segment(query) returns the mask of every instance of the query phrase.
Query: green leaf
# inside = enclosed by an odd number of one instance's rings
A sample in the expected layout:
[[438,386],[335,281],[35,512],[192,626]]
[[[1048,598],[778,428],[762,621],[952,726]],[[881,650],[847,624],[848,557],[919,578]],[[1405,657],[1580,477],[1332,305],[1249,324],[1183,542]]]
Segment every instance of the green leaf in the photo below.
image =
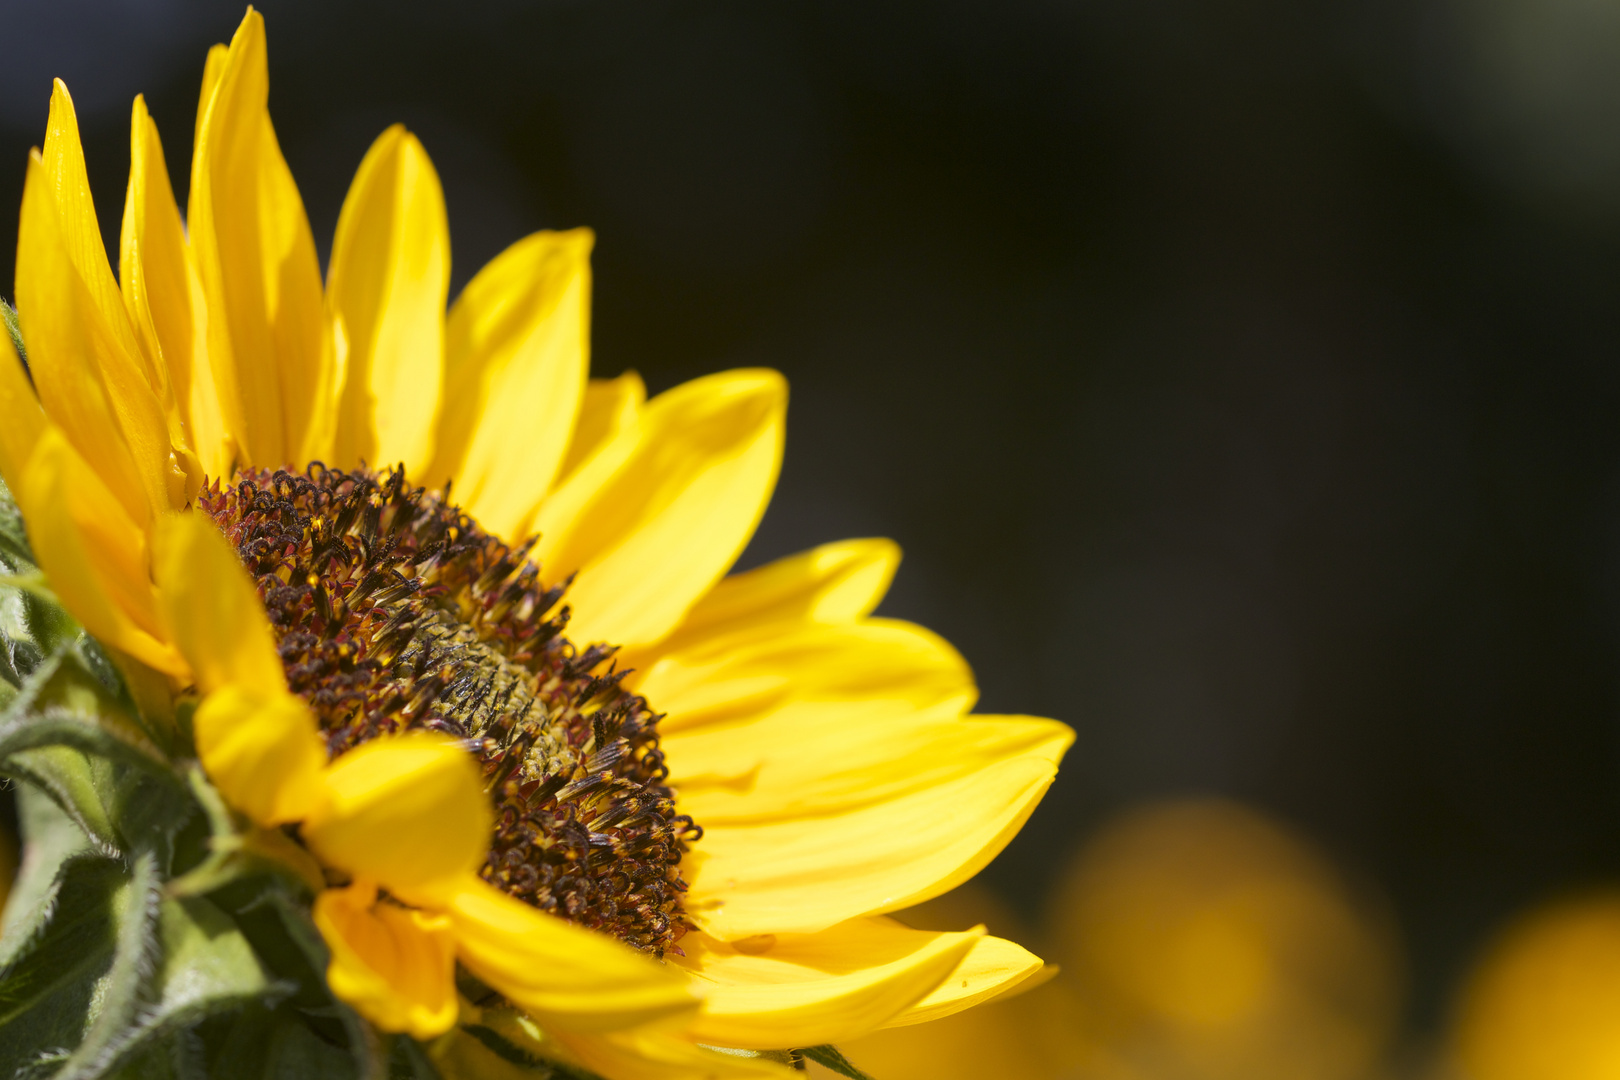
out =
[[43,712],[31,713],[12,710],[0,723],[0,763],[14,754],[46,747],[69,747],[86,754],[108,758],[139,767],[179,788],[182,782],[170,767],[168,760],[140,733],[119,722],[116,717],[93,719],[65,710],[52,709]]
[[116,1063],[124,1035],[138,1020],[149,981],[158,963],[160,947],[158,934],[160,899],[157,860],[150,852],[135,856],[128,879],[113,902],[117,927],[112,964],[96,985],[92,1013],[82,1040],[53,1075],[53,1080],[93,1080],[106,1075]]
[[98,791],[92,763],[84,754],[70,747],[55,746],[14,753],[0,763],[0,772],[30,783],[46,795],[81,832],[93,849],[106,856],[118,855],[121,850],[121,841]]
[[814,1047],[803,1048],[799,1051],[806,1058],[850,1080],[873,1080],[873,1078],[850,1062],[845,1056],[832,1045],[823,1045]]
[[120,1080],[208,1080],[205,1063],[202,1059],[198,1040],[191,1031],[182,1031],[162,1040],[151,1043],[125,1062],[119,1069]]
[[7,1025],[49,997],[58,988],[106,965],[112,954],[114,942],[113,899],[128,879],[121,865],[109,859],[80,856],[64,863],[49,892],[15,922],[0,943],[0,1024]]
[[14,937],[31,913],[53,891],[62,866],[67,860],[91,850],[85,833],[49,796],[30,783],[18,783],[16,787],[16,801],[21,838],[25,843],[24,857],[6,903],[4,916],[0,923],[0,941],[7,941]]
[[190,813],[183,779],[170,767],[168,760],[90,670],[75,645],[62,647],[34,668],[0,720],[0,773],[31,781],[50,796],[83,830],[94,846],[107,855],[154,842],[163,843]]
[[212,903],[200,898],[163,901],[159,907],[158,936],[162,959],[157,972],[142,985],[141,1004],[128,1025],[115,1032],[103,1045],[93,1068],[79,1075],[103,1076],[127,1062],[142,1058],[208,1016],[233,1011],[253,1001],[271,1002],[291,988],[272,985],[240,929]]
[[268,1080],[310,1080],[314,1078],[352,1075],[353,1061],[343,1048],[336,1046],[317,1036],[307,1025],[290,1020],[278,1026],[271,1040],[263,1076]]
[[[9,902],[1,942],[5,942],[5,970],[0,986],[13,1008],[26,1002],[27,1009],[11,1023],[0,1023],[0,1076],[49,1075],[82,1038],[99,980],[112,963],[115,937],[114,900],[127,882],[127,874],[118,862],[88,856],[84,834],[45,796],[25,785],[19,792],[19,814],[29,843],[23,873]],[[98,914],[102,933],[93,933]]]
[[284,1006],[271,1010],[255,1003],[225,1024],[207,1024],[201,1030],[210,1047],[208,1075],[235,1080],[316,1080],[320,1078],[341,1078],[347,1080],[355,1076],[353,1061],[343,1049],[320,1037],[291,1010]]

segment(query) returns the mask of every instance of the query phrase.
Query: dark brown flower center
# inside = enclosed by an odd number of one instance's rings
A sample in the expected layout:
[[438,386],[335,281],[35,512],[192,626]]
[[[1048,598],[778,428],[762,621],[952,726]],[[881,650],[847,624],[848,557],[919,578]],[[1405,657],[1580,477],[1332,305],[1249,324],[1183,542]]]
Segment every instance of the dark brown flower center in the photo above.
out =
[[527,547],[511,549],[438,493],[407,485],[402,471],[329,470],[317,462],[303,473],[240,469],[229,486],[211,482],[197,500],[225,533],[256,580],[290,684],[314,711],[333,757],[378,735],[410,730],[440,731],[465,740],[481,760],[497,820],[484,878],[537,907],[661,955],[686,931],[679,860],[701,830],[675,809],[652,712],[645,699],[623,688],[608,645],[575,646],[564,634],[570,610],[560,604],[568,582],[545,585]]

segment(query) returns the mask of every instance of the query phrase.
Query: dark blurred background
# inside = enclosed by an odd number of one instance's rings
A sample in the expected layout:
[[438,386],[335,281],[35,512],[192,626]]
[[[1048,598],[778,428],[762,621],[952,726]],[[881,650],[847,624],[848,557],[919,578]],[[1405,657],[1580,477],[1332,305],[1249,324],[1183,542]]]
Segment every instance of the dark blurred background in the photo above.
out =
[[[983,880],[1031,916],[1070,852],[1106,815],[1150,797],[1221,793],[1291,823],[1392,904],[1411,966],[1410,1026],[1431,1030],[1468,959],[1502,918],[1545,895],[1620,874],[1616,664],[1620,611],[1620,7],[1569,0],[1342,2],[1302,0],[938,0],[267,2],[273,114],[324,255],[347,183],[371,139],[392,120],[407,122],[435,157],[448,197],[458,289],[480,264],[529,230],[587,224],[598,230],[593,372],[641,371],[654,390],[729,365],[777,366],[792,382],[787,465],[748,564],[846,535],[892,535],[908,554],[884,613],[922,621],[955,641],[979,672],[984,710],[1052,715],[1074,724],[1080,738],[1043,807]],[[116,244],[133,94],[146,92],[183,202],[204,49],[230,36],[243,10],[234,0],[3,0],[0,15],[0,207],[17,207],[28,146],[42,141],[51,76],[66,78],[79,108],[104,233]],[[0,249],[15,250],[15,214],[0,214]]]

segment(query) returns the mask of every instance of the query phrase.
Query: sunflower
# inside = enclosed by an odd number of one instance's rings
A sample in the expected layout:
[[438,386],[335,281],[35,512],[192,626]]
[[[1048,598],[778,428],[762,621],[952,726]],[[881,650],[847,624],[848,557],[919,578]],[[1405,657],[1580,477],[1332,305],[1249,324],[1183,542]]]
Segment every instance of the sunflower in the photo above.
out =
[[786,384],[774,371],[740,370],[703,377],[648,400],[640,378],[588,379],[589,231],[540,232],[517,242],[481,270],[448,309],[449,241],[441,188],[421,143],[400,126],[384,131],[365,156],[341,210],[324,289],[306,215],[270,123],[263,18],[250,9],[234,37],[207,55],[185,218],[174,198],[155,124],[137,97],[116,279],[101,244],[71,98],[56,82],[44,146],[29,157],[16,265],[19,356],[0,356],[0,470],[16,499],[46,589],[108,653],[144,709],[171,722],[246,846],[298,871],[327,950],[329,991],[380,1030],[426,1041],[444,1073],[497,1070],[532,1053],[613,1077],[778,1075],[783,1053],[945,1015],[1012,990],[1042,966],[1019,946],[982,933],[912,931],[884,914],[948,891],[980,870],[1020,828],[1049,784],[1072,732],[1052,720],[968,715],[976,696],[970,670],[945,641],[914,625],[871,617],[899,562],[887,540],[840,542],[727,577],[767,505],[782,453]]

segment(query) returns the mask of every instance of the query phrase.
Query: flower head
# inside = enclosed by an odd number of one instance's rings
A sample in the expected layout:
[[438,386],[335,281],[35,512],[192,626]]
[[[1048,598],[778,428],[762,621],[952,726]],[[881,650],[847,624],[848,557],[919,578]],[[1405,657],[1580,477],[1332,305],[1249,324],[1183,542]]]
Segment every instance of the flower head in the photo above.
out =
[[233,39],[207,57],[186,215],[176,206],[155,125],[137,98],[117,278],[101,247],[71,100],[58,81],[43,150],[30,158],[18,253],[18,309],[28,365],[0,355],[0,463],[50,591],[128,671],[159,672],[208,780],[258,843],[292,845],[313,867],[311,918],[329,947],[329,989],[380,1029],[433,1040],[443,1070],[471,1069],[491,1045],[562,1057],[608,1076],[774,1074],[774,1059],[709,1050],[786,1051],[944,1014],[1010,990],[1041,967],[1036,957],[980,931],[911,931],[884,915],[964,882],[1006,845],[1043,793],[1072,734],[1053,720],[972,716],[973,677],[949,644],[913,625],[870,617],[899,561],[888,541],[849,540],[726,578],[764,510],[780,465],[787,389],[776,372],[745,369],[701,378],[647,400],[640,378],[588,379],[589,231],[534,233],[492,260],[446,311],[450,249],[442,193],[426,150],[400,126],[384,131],[363,160],[341,212],[324,286],[304,209],[269,122],[264,23],[251,9]]

